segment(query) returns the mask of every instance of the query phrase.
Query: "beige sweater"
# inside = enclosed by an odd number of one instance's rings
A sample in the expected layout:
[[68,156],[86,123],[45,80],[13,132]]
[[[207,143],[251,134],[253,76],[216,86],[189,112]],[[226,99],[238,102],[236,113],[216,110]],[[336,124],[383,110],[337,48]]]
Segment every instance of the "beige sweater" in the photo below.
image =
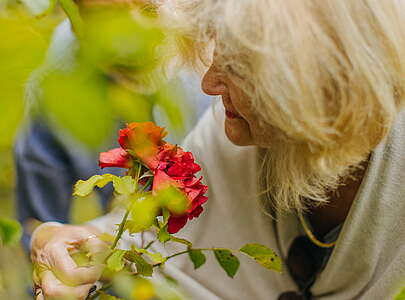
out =
[[[391,300],[405,284],[405,111],[402,112],[390,134],[375,150],[358,193],[345,222],[334,250],[326,267],[317,279],[311,290],[315,299],[330,300]],[[290,244],[302,230],[294,214],[282,216],[275,229],[271,219],[263,213],[257,199],[256,166],[257,149],[253,147],[238,147],[230,143],[224,133],[222,108],[215,108],[215,112],[209,110],[184,142],[184,149],[193,152],[198,162],[202,165],[203,175],[209,187],[209,200],[205,205],[205,211],[198,220],[191,221],[178,235],[192,241],[196,247],[222,247],[237,248],[247,243],[256,242],[266,245],[285,257]],[[241,257],[241,267],[234,279],[229,279],[217,264],[213,255],[208,255],[207,264],[195,271],[186,256],[180,256],[167,265],[167,272],[179,280],[191,299],[200,300],[224,299],[229,300],[275,300],[281,292],[297,290],[285,267],[283,274],[269,271],[246,258]],[[119,223],[120,213],[115,212],[95,220],[91,223],[106,231],[111,231],[114,224]],[[182,247],[168,243],[167,250],[171,252]],[[275,230],[277,230],[281,241],[279,249],[276,242]]]

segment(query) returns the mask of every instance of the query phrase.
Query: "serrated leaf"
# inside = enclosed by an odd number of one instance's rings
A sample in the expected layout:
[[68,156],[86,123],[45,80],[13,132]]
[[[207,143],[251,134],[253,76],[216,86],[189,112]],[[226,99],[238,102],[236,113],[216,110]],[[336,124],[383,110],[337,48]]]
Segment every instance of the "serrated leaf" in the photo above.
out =
[[394,300],[405,300],[405,286],[401,291],[400,293],[395,296]]
[[252,258],[257,262],[263,266],[268,269],[273,270],[280,272],[282,271],[282,264],[281,260],[274,251],[270,249],[265,246],[255,243],[251,243],[244,246],[240,249],[240,252]]
[[1,217],[0,220],[0,239],[4,246],[12,246],[16,245],[19,241],[21,237],[22,233],[21,225],[16,221],[8,218]]
[[147,276],[152,276],[153,272],[153,268],[152,265],[147,262],[147,261],[134,251],[126,251],[125,258],[131,262],[135,264],[137,271],[140,275]]
[[123,259],[127,251],[123,250],[114,250],[114,251],[107,260],[107,267],[111,270],[115,272],[121,271],[124,268],[125,264],[124,260]]
[[105,186],[107,184],[112,181],[115,176],[111,174],[106,174],[102,175],[95,175],[86,180],[81,180],[77,181],[74,187],[74,190],[73,195],[77,196],[84,197],[90,194],[96,186],[101,188]]
[[217,260],[220,265],[225,271],[229,277],[233,278],[239,268],[240,264],[239,260],[236,256],[232,254],[232,252],[226,249],[217,249],[219,250],[214,250],[214,253]]
[[194,268],[194,269],[198,269],[200,267],[206,262],[206,258],[204,254],[203,254],[201,250],[191,250],[188,252],[190,260],[193,262]]
[[113,184],[114,188],[117,193],[125,195],[129,195],[135,192],[136,187],[136,183],[134,179],[130,176],[125,176],[121,177],[115,176],[117,177],[113,177]]

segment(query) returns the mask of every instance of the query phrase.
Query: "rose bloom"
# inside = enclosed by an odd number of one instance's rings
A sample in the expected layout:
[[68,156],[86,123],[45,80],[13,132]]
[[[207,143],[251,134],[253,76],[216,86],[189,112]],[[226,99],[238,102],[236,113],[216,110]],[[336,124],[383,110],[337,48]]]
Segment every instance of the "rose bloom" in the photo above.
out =
[[160,190],[169,186],[174,186],[184,193],[188,202],[188,206],[185,212],[181,214],[172,211],[168,221],[168,233],[175,233],[185,226],[187,221],[197,217],[204,211],[202,205],[209,199],[204,195],[207,191],[208,187],[202,183],[202,177],[197,178],[195,174],[201,170],[200,166],[194,162],[194,158],[191,152],[185,152],[182,148],[164,141],[163,139],[166,135],[164,128],[157,126],[151,122],[143,123],[129,123],[126,128],[120,130],[118,141],[121,147],[100,153],[99,165],[101,168],[110,167],[131,168],[133,165],[133,160],[137,160],[152,171],[154,177],[151,191],[155,194]]

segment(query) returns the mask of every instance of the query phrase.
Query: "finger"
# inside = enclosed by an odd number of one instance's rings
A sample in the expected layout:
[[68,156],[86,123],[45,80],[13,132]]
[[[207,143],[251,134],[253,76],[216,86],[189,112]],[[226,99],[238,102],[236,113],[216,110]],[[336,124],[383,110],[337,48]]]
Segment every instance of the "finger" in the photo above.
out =
[[90,266],[78,267],[70,255],[66,247],[60,246],[50,250],[48,262],[50,268],[60,280],[71,286],[75,286],[84,284],[93,283],[98,280],[102,273],[104,266],[102,265],[96,265]]
[[43,295],[42,289],[39,288],[37,291],[35,298],[35,300],[45,300],[44,296]]
[[94,284],[88,284],[76,286],[73,287],[65,285],[50,271],[48,270],[41,273],[41,285],[42,293],[43,297],[47,300],[59,300],[65,298],[80,299],[85,299],[87,296],[90,290]]
[[108,249],[108,244],[101,240],[95,235],[93,235],[89,237],[83,242],[81,249],[83,249],[83,250],[91,253],[95,253],[102,252]]

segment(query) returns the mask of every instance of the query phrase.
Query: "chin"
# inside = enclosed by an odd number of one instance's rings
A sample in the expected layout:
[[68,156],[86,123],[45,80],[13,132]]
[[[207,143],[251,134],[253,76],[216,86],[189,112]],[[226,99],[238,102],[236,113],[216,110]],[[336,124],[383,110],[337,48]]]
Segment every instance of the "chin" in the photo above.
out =
[[249,127],[246,121],[242,119],[228,119],[228,117],[225,121],[225,132],[228,138],[234,145],[241,146],[248,146],[253,145],[252,138],[250,132]]

